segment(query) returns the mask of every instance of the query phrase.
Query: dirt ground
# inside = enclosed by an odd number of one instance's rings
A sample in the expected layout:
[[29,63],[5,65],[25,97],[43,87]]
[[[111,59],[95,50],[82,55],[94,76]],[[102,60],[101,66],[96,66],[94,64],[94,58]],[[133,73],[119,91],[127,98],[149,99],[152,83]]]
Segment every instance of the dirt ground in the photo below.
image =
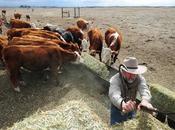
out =
[[[126,56],[134,56],[138,58],[140,63],[146,63],[148,67],[148,71],[145,76],[149,83],[157,83],[174,91],[175,91],[175,72],[175,38],[175,8],[81,8],[81,17],[93,22],[92,27],[96,27],[100,28],[103,33],[106,31],[109,26],[116,27],[122,32],[123,38],[122,48],[120,52],[119,58],[121,63]],[[25,14],[30,14],[31,18],[31,22],[35,23],[37,27],[42,27],[48,23],[52,24],[57,25],[61,28],[66,28],[71,25],[75,25],[77,19],[73,18],[73,8],[65,9],[70,11],[71,17],[62,19],[61,16],[61,8],[45,8],[31,9],[12,8],[14,9],[7,8],[7,20],[13,17],[14,12],[18,12],[23,14],[22,19],[25,19]]]
[[[140,63],[146,63],[148,68],[148,72],[144,74],[145,78],[147,79],[148,83],[157,83],[173,91],[175,91],[175,32],[175,8],[81,8],[81,17],[91,21],[93,21],[92,27],[96,27],[100,28],[103,34],[109,26],[117,27],[122,33],[123,37],[123,41],[121,50],[119,56],[121,63],[126,56],[133,56],[137,57]],[[47,109],[53,105],[59,104],[63,101],[61,97],[68,94],[71,90],[74,90],[74,95],[73,98],[77,98],[75,95],[81,90],[80,93],[84,93],[86,86],[83,87],[84,89],[70,89],[71,85],[69,84],[67,87],[63,87],[65,91],[61,91],[61,94],[56,93],[62,88],[57,88],[53,86],[50,88],[50,83],[45,85],[39,83],[38,87],[32,87],[32,90],[29,88],[23,90],[24,92],[18,95],[12,92],[9,81],[4,71],[0,71],[1,72],[0,81],[0,123],[0,128],[4,128],[11,125],[15,122],[21,120],[26,116],[31,114],[39,108],[42,109],[47,103]],[[7,8],[7,18],[8,20],[13,17],[14,12],[18,12],[23,14],[21,19],[25,19],[25,15],[28,14],[31,16],[31,22],[35,23],[37,27],[42,27],[48,23],[56,25],[62,28],[66,28],[69,26],[74,25],[77,19],[73,17],[73,8],[66,9],[71,11],[71,18],[61,18],[61,9],[53,8],[45,8],[31,9]],[[107,102],[106,95],[100,96],[100,93],[96,94],[92,88],[92,90],[88,88],[90,94],[83,97],[86,99],[89,95],[96,103],[93,107],[98,104],[105,108],[101,113],[107,113],[109,104]],[[84,84],[88,84],[94,86],[92,80],[90,76],[91,80],[87,80]],[[106,117],[110,116],[106,114],[102,118],[107,124],[108,120],[107,121]],[[32,82],[35,83],[35,79],[33,77]],[[6,30],[3,26],[4,34]],[[59,97],[61,101],[57,102]],[[119,61],[115,64],[119,65]],[[70,97],[65,100],[70,100]],[[98,109],[95,110],[98,114]],[[73,93],[69,93],[71,95],[72,97]],[[78,80],[76,85],[79,84]],[[98,81],[98,86],[100,86]],[[99,98],[101,102],[98,101]],[[29,80],[31,83],[31,79]]]

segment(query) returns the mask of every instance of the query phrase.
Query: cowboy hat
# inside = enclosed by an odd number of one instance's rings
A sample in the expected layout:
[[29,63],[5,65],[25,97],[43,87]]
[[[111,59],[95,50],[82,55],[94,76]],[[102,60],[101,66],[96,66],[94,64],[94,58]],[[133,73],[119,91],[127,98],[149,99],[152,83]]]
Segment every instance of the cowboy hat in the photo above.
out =
[[138,65],[138,62],[136,58],[134,57],[128,57],[124,59],[123,64],[125,67],[122,67],[123,70],[129,73],[136,74],[142,74],[146,72],[147,71],[147,67],[143,65]]

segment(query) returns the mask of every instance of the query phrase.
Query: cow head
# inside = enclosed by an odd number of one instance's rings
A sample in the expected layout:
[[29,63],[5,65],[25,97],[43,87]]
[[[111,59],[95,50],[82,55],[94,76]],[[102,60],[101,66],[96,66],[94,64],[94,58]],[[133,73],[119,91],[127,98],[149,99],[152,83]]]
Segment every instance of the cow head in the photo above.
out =
[[111,57],[112,53],[111,49],[107,47],[108,48],[103,48],[102,51],[102,62],[108,65],[112,65],[110,64],[111,62]]
[[110,36],[112,39],[111,43],[109,47],[112,49],[110,50],[117,51],[120,49],[121,45],[121,39],[120,35],[116,32],[117,33],[114,33]]
[[83,39],[84,33],[81,31],[83,30],[81,30],[77,27],[71,27],[65,30],[71,32],[72,35],[74,39],[74,43],[76,43],[80,46],[78,47],[81,48],[81,44]]
[[83,31],[81,29],[79,31],[78,29],[75,39],[74,37],[76,44],[77,42],[80,48],[81,46],[84,35]]
[[75,52],[76,52],[80,53],[78,54],[81,55],[81,52],[79,48],[78,44],[73,44],[72,42],[71,46],[71,50]]
[[90,55],[95,57],[96,55],[96,50],[93,50],[93,49],[89,51]]
[[83,59],[77,51],[74,51],[74,53],[75,53],[77,57],[75,61],[73,63],[77,64],[82,63],[85,61]]

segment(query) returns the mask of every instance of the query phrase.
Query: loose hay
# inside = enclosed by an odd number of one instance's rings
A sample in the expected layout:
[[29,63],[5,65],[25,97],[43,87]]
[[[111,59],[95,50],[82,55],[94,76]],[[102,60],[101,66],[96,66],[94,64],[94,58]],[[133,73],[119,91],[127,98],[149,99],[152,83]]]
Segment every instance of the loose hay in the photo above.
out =
[[10,130],[46,130],[50,129],[54,130],[58,129],[65,130],[69,129],[80,130],[87,129],[92,130],[107,130],[107,124],[104,124],[100,118],[93,112],[91,110],[86,104],[80,101],[70,101],[52,110],[51,110],[44,112],[40,111],[29,117],[24,119],[23,121],[16,123],[10,128],[7,129]]
[[64,104],[51,110],[43,112],[44,111],[39,111],[33,115],[27,118],[26,118],[22,121],[14,124],[12,127],[7,129],[8,130],[57,130],[59,129],[64,130],[68,130],[72,129],[77,130],[82,130],[86,129],[87,130],[110,130],[108,129],[117,130],[146,130],[170,130],[170,128],[166,125],[160,122],[150,115],[146,113],[142,112],[138,112],[137,116],[135,119],[126,121],[126,122],[116,125],[110,128],[107,124],[106,124],[93,112],[91,110],[84,102],[80,101],[71,101],[69,102]]

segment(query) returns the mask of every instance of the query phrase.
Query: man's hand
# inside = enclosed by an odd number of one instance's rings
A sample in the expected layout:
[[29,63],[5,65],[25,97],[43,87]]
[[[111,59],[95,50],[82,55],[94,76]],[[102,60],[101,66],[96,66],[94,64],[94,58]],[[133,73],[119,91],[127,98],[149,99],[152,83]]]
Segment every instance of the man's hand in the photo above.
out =
[[140,110],[141,110],[141,106],[143,106],[149,109],[153,109],[153,108],[152,104],[147,101],[148,100],[143,99],[139,105],[138,105],[137,109]]
[[125,103],[123,100],[122,105],[122,110],[125,114],[126,113],[130,112],[136,109],[136,102],[131,100],[129,100],[129,101]]

